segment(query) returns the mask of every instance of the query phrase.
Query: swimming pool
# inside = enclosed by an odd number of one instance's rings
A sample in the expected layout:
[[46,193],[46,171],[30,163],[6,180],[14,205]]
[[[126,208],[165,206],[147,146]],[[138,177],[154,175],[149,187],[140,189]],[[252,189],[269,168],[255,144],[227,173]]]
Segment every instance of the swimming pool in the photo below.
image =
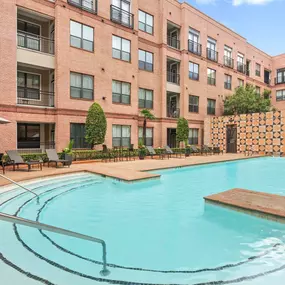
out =
[[25,184],[40,195],[40,204],[36,204],[36,200],[32,195],[12,186],[5,187],[0,194],[0,212],[18,216],[104,239],[107,244],[108,261],[111,274],[105,277],[100,275],[102,252],[100,246],[89,242],[8,223],[0,222],[0,284],[7,285],[25,284],[72,285],[99,284],[224,284],[281,285],[285,279],[285,225],[258,218],[212,205],[205,205],[202,197],[236,187],[284,195],[285,191],[284,177],[285,171],[285,158],[261,158],[233,162],[159,171],[155,172],[162,175],[160,180],[152,180],[130,184],[86,173],[68,175],[33,181]]

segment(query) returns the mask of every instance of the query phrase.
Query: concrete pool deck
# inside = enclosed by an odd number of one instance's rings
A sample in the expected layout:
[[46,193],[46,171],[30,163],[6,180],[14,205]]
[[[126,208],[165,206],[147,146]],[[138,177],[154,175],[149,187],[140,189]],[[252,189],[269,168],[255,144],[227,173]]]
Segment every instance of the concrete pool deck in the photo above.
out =
[[242,189],[233,189],[223,192],[204,197],[206,203],[215,204],[213,205],[222,206],[256,216],[267,219],[273,220],[279,222],[285,223],[285,196],[254,191]]
[[[256,158],[261,156],[244,157],[244,154],[224,154],[222,155],[194,156],[183,158],[173,158],[161,160],[159,159],[151,159],[117,162],[110,162],[106,163],[102,162],[97,162],[75,163],[69,168],[61,168],[49,167],[51,168],[43,167],[43,171],[33,170],[29,172],[24,168],[15,172],[7,170],[6,172],[6,176],[18,182],[21,181],[57,175],[80,172],[88,172],[118,179],[128,182],[132,182],[147,179],[153,179],[158,178],[161,176],[147,171],[192,166],[204,164],[239,160],[249,158]],[[0,177],[0,187],[11,183]]]

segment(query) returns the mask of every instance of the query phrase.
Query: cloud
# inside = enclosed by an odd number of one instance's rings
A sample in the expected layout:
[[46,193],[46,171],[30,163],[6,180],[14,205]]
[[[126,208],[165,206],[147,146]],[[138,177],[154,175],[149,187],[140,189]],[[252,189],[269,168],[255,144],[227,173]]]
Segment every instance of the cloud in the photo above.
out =
[[263,5],[273,1],[274,0],[232,0],[233,7],[234,6],[238,6],[243,4],[254,5]]
[[244,4],[251,5],[264,5],[270,2],[276,1],[274,0],[194,0],[199,4],[214,4],[220,1],[222,1],[230,3],[234,6],[239,6]]

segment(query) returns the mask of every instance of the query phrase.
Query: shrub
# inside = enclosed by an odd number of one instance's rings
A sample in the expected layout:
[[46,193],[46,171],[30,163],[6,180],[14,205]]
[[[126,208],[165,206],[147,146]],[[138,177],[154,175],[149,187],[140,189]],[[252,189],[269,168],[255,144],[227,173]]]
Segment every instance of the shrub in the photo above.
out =
[[179,118],[177,123],[176,138],[178,145],[180,142],[184,142],[186,146],[187,144],[189,133],[188,121],[184,118]]
[[107,122],[105,114],[101,106],[97,103],[93,103],[89,109],[86,121],[86,134],[85,138],[88,143],[90,144],[92,150],[95,145],[103,144],[105,140],[105,138],[107,127]]

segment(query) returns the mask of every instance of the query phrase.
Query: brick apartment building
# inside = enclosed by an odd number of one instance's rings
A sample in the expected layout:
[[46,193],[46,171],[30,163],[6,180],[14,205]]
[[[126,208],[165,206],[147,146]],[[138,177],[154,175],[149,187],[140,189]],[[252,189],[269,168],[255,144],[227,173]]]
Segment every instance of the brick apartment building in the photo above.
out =
[[262,93],[264,89],[271,90],[272,103],[279,109],[285,109],[285,55],[273,57],[263,52],[250,44],[241,36],[186,3],[180,3],[176,0],[5,0],[1,0],[0,23],[2,28],[0,32],[0,116],[10,120],[10,124],[0,126],[0,152],[10,149],[17,149],[23,152],[31,151],[36,152],[55,147],[59,151],[66,146],[70,139],[75,139],[75,148],[84,148],[88,147],[84,141],[84,124],[88,109],[94,100],[102,106],[107,116],[108,124],[106,143],[108,147],[133,144],[137,146],[139,137],[142,136],[142,119],[139,115],[141,108],[151,108],[157,119],[148,123],[147,143],[156,146],[175,145],[177,117],[182,116],[189,120],[189,144],[201,144],[203,140],[203,122],[206,117],[222,114],[222,103],[224,96],[231,94],[237,86],[249,83],[255,85],[258,92]]

